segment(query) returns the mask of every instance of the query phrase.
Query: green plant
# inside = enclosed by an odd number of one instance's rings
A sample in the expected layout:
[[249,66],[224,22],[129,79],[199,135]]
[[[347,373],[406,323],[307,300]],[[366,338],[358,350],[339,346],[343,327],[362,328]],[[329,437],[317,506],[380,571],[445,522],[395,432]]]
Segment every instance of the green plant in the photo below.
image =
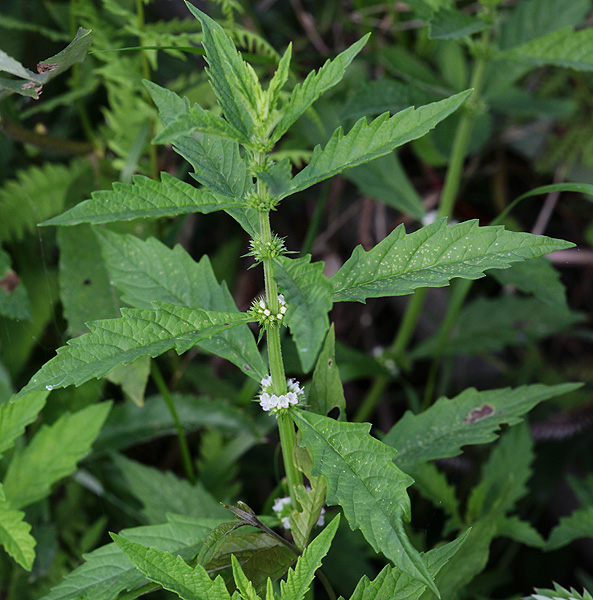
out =
[[[108,274],[122,300],[121,317],[90,322],[90,332],[73,339],[34,375],[12,404],[2,405],[0,439],[7,449],[40,410],[48,392],[74,385],[85,391],[95,378],[108,377],[140,405],[149,372],[160,394],[157,423],[177,433],[188,482],[117,456],[113,460],[148,524],[122,531],[44,597],[48,598],[130,598],[164,588],[184,598],[270,598],[304,599],[317,571],[319,582],[333,598],[332,581],[319,568],[338,530],[339,514],[311,541],[325,504],[339,507],[351,529],[360,530],[371,550],[391,561],[373,580],[363,576],[350,598],[457,597],[486,564],[492,539],[500,535],[540,548],[544,539],[516,510],[526,491],[534,458],[533,441],[521,420],[538,403],[577,390],[578,383],[534,384],[488,391],[466,390],[453,398],[426,402],[423,412],[407,412],[380,441],[370,434],[371,424],[347,422],[345,397],[336,362],[335,334],[328,315],[335,303],[412,294],[418,288],[446,286],[454,278],[472,282],[490,269],[504,269],[573,244],[469,221],[448,226],[444,218],[408,234],[401,225],[368,252],[359,246],[331,278],[310,255],[291,258],[284,239],[272,232],[271,219],[289,197],[342,173],[392,155],[393,149],[419,139],[472,98],[470,89],[396,114],[358,119],[346,133],[340,126],[308,156],[308,164],[293,177],[291,158],[307,156],[288,147],[286,159],[275,148],[324,93],[339,85],[367,39],[359,41],[285,93],[290,78],[291,46],[285,51],[266,89],[219,23],[188,5],[202,26],[209,78],[218,105],[209,111],[150,81],[143,82],[157,108],[163,125],[154,142],[169,143],[191,164],[199,189],[165,172],[156,180],[154,151],[146,152],[145,175],[121,182],[43,223],[68,227],[222,211],[234,218],[251,238],[248,256],[264,270],[264,293],[240,312],[225,284],[219,284],[207,255],[197,263],[179,245],[172,249],[153,237],[142,238],[107,227],[96,227],[90,243],[101,252]],[[231,522],[209,492],[217,488],[225,501],[238,496],[219,472],[207,490],[196,473],[190,445],[186,439],[188,398],[172,394],[155,358],[173,349],[179,355],[199,348],[230,361],[251,380],[232,389],[237,406],[248,405],[259,385],[259,405],[271,415],[251,420],[223,403],[204,401],[204,412],[214,422],[223,415],[240,445],[250,446],[278,426],[286,479],[282,487],[289,498],[280,517],[258,516],[246,505],[228,506],[237,519]],[[21,509],[48,494],[51,484],[70,472],[95,439],[101,453],[125,448],[132,435],[112,433],[125,407],[109,422],[113,437],[101,440],[99,430],[111,405],[103,402],[57,420],[9,457],[2,500],[6,525],[0,537],[9,553],[26,569],[33,564],[33,541]],[[442,330],[409,353],[407,348],[421,300],[413,300],[392,351],[398,363],[470,349],[495,350],[514,339],[496,319],[497,313],[519,315],[533,337],[571,326],[579,317],[551,301],[552,311],[534,313],[533,305],[513,296],[493,306],[484,299],[459,315],[468,288],[460,286]],[[484,462],[481,475],[462,507],[453,486],[431,461],[460,455],[463,447],[494,442],[502,425],[510,426]],[[459,531],[456,540],[430,548],[410,529],[411,506],[408,489],[414,481],[419,493],[444,509],[447,535]],[[434,12],[418,2],[436,35],[447,36],[489,31],[490,7],[470,22],[453,8]],[[440,216],[450,216],[476,111],[476,102],[459,122]],[[138,121],[149,119],[150,126],[132,138],[110,140],[117,164],[125,174],[137,170],[124,162],[135,145],[138,158],[153,126],[148,102],[135,98]],[[38,458],[68,440],[62,426],[86,431],[66,464],[51,472]],[[222,443],[215,432],[203,440],[202,464],[205,472],[215,463],[231,464],[241,450]],[[590,516],[589,496],[583,491],[583,514],[559,525],[547,543],[558,548],[581,534],[573,527]],[[313,375],[307,387],[286,376],[286,324],[294,345],[298,371]],[[487,62],[478,57],[472,85],[479,89]],[[281,522],[290,524],[292,543],[271,529]],[[90,232],[86,228],[76,240],[63,240],[63,249],[85,242]],[[445,348],[444,341],[458,316],[462,325]],[[263,358],[257,345],[265,335],[267,351]],[[548,266],[534,260],[535,268],[549,274]],[[209,373],[213,388],[225,385]],[[27,456],[37,469],[27,475]],[[485,338],[481,325],[496,329]],[[225,581],[208,573],[223,570]],[[149,417],[132,414],[125,422]],[[287,574],[286,581],[275,587],[273,582]],[[248,324],[259,329],[257,341]],[[383,370],[378,381],[390,381]],[[109,2],[115,16],[122,11]],[[140,61],[146,75],[147,56]]]

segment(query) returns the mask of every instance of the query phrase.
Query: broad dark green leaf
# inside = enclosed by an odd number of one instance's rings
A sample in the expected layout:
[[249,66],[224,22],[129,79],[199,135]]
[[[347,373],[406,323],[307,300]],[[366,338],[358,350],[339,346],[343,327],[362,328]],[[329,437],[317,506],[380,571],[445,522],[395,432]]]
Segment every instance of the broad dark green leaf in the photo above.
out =
[[339,370],[335,357],[335,334],[334,325],[332,324],[327,334],[324,345],[316,364],[311,385],[306,396],[312,411],[325,416],[335,408],[338,408],[340,415],[338,420],[345,420],[346,403]]
[[275,262],[275,274],[280,290],[284,296],[288,306],[285,321],[292,333],[303,369],[306,373],[313,367],[329,326],[328,314],[333,305],[331,297],[332,287],[330,281],[323,273],[324,264],[321,262],[311,263],[311,256],[295,259],[280,256]]
[[431,462],[419,462],[410,466],[410,473],[414,479],[414,486],[420,493],[424,497],[431,501],[438,508],[444,511],[447,516],[451,517],[455,524],[461,524],[461,518],[459,512],[459,501],[456,496],[456,489],[454,485],[449,482],[445,474],[437,469],[436,465]]
[[431,407],[419,414],[408,411],[383,438],[384,443],[397,449],[395,463],[404,470],[410,470],[423,463],[440,458],[455,456],[461,453],[462,446],[488,443],[494,441],[502,424],[515,425],[521,422],[523,416],[540,402],[568,393],[580,387],[580,384],[567,383],[554,386],[535,384],[514,389],[504,388],[496,390],[480,391],[470,388],[451,399],[441,398]]
[[110,534],[113,540],[135,566],[142,573],[150,580],[175,593],[184,600],[231,600],[230,595],[221,576],[211,579],[206,570],[199,564],[194,568],[189,566],[181,557],[129,540],[121,536]]
[[121,309],[123,318],[89,322],[90,333],[70,340],[67,346],[58,349],[58,355],[46,363],[20,392],[19,396],[29,391],[79,385],[91,379],[104,376],[117,366],[130,364],[141,356],[149,355],[155,357],[173,348],[180,354],[186,351],[203,339],[210,338],[218,333],[249,321],[249,317],[241,313],[227,313],[193,309],[157,302],[154,310],[140,309]]
[[341,505],[352,529],[359,529],[376,552],[381,552],[403,571],[437,591],[423,559],[404,533],[403,521],[410,521],[410,501],[406,490],[414,481],[393,464],[395,451],[369,435],[371,425],[341,422],[323,416],[294,409],[291,413],[302,435],[302,442],[313,455],[313,475],[325,477],[328,486],[327,501],[329,505]]
[[2,484],[0,484],[0,543],[4,548],[8,555],[12,557],[20,566],[27,570],[31,570],[35,556],[35,549],[36,541],[30,533],[31,527],[24,519],[25,515],[23,512],[13,509],[8,501],[7,501],[2,488]]
[[446,285],[453,278],[477,279],[484,276],[484,271],[493,268],[505,268],[514,262],[538,257],[556,250],[571,247],[571,243],[551,238],[506,230],[500,226],[479,227],[476,219],[450,226],[442,219],[411,234],[406,234],[403,224],[399,226],[375,247],[367,252],[358,245],[349,259],[331,279],[334,287],[334,301],[355,301],[364,302],[366,298],[409,294],[418,287],[440,287]]
[[449,40],[458,39],[471,35],[489,28],[489,24],[484,21],[477,16],[468,14],[456,8],[443,8],[432,15],[429,21],[429,37],[433,39]]
[[48,394],[47,390],[42,392],[35,392],[24,396],[17,402],[11,401],[0,405],[0,455],[10,448],[18,437],[23,434],[26,426],[34,421],[39,413],[45,405]]
[[[142,583],[145,578],[114,543],[110,543],[84,556],[86,562],[72,571],[67,577],[40,600],[79,600],[84,597],[95,600],[114,600],[120,592],[130,590]],[[180,555],[185,559],[191,559],[197,551],[202,541],[210,530],[220,524],[220,519],[206,519],[177,515],[168,515],[168,523],[154,526],[146,526],[123,530],[118,534],[127,540],[154,547],[160,550]]]
[[574,511],[569,515],[562,518],[557,526],[553,529],[545,546],[545,550],[554,550],[562,547],[577,539],[585,537],[589,538],[593,537],[593,506],[585,506]]
[[12,508],[18,509],[29,505],[49,495],[52,485],[75,470],[77,463],[88,454],[111,407],[111,403],[106,402],[90,406],[75,413],[65,413],[50,426],[43,425],[27,446],[16,450],[13,455],[4,479],[4,490]]
[[496,519],[496,535],[506,537],[515,541],[534,548],[543,548],[545,541],[539,532],[529,523],[516,516],[501,516]]
[[82,223],[90,223],[95,224],[144,218],[158,218],[198,212],[206,213],[231,208],[237,204],[234,199],[196,188],[164,172],[161,175],[161,183],[141,175],[134,176],[133,184],[114,182],[112,191],[98,191],[92,193],[92,199],[84,201],[62,214],[44,222],[43,225],[76,225]]
[[288,187],[279,195],[282,198],[306,189],[347,169],[364,163],[389,153],[395,148],[424,135],[458,108],[470,94],[471,89],[442,100],[416,109],[411,107],[402,111],[391,117],[386,113],[378,117],[369,124],[363,116],[346,135],[341,127],[336,130],[324,148],[316,146],[310,163],[293,178]]
[[[179,244],[171,249],[154,238],[143,240],[131,235],[120,235],[106,231],[98,233],[103,254],[113,283],[122,294],[122,300],[136,308],[150,308],[153,301],[165,302],[189,308],[198,308],[240,314],[225,283],[219,284],[206,255],[197,264]],[[259,382],[267,372],[267,368],[259,352],[253,335],[246,324],[223,332],[212,339],[199,342],[200,347],[232,362],[245,373]]]

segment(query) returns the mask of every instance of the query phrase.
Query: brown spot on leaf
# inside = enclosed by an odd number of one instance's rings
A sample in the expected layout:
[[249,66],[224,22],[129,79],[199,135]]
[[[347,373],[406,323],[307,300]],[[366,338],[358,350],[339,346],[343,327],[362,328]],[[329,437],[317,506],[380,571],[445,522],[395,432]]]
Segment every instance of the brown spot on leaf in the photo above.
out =
[[9,295],[19,286],[20,280],[16,273],[10,269],[6,273],[0,280],[0,289],[5,290]]
[[38,63],[37,65],[37,69],[39,74],[43,74],[54,70],[58,67],[58,63]]
[[495,412],[494,408],[489,404],[485,403],[479,408],[475,408],[470,411],[468,415],[463,421],[471,425],[478,421],[490,416]]

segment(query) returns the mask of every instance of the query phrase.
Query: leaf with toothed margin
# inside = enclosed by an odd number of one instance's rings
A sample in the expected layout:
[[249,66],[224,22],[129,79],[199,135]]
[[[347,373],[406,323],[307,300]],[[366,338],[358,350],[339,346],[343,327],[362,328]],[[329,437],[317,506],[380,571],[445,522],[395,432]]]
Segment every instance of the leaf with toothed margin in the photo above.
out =
[[413,483],[413,479],[401,471],[393,462],[396,451],[369,435],[371,425],[336,421],[330,418],[292,408],[290,413],[302,436],[302,443],[311,452],[313,460],[312,476],[323,476],[327,483],[327,505],[340,505],[352,529],[359,529],[376,552],[381,552],[398,567],[412,577],[421,581],[438,595],[438,591],[424,560],[408,539],[402,523],[411,519],[410,500],[406,490]]
[[358,245],[349,259],[331,279],[334,287],[333,301],[356,301],[363,302],[368,298],[403,295],[412,293],[417,287],[443,287],[453,278],[477,279],[484,276],[484,270],[507,267],[515,262],[541,256],[559,249],[569,248],[575,244],[553,238],[506,230],[501,226],[491,226],[479,227],[476,219],[447,227],[446,219],[441,219],[411,234],[406,234],[403,225],[398,227],[376,246],[367,252]]
[[66,212],[42,223],[42,225],[76,225],[82,223],[96,224],[145,218],[167,217],[198,212],[207,213],[236,207],[239,203],[234,199],[194,187],[166,173],[161,173],[161,182],[137,174],[133,179],[133,184],[115,182],[112,191],[98,191],[91,194],[92,198],[82,202]]
[[121,308],[122,318],[96,321],[88,324],[91,332],[69,341],[67,346],[60,348],[57,355],[43,366],[17,396],[31,391],[66,387],[73,384],[77,386],[93,378],[99,378],[107,374],[118,365],[126,365],[145,355],[155,357],[173,348],[180,354],[188,350],[201,340],[210,338],[220,332],[250,321],[250,317],[241,313],[226,313],[186,308],[161,302],[154,302],[154,310]]

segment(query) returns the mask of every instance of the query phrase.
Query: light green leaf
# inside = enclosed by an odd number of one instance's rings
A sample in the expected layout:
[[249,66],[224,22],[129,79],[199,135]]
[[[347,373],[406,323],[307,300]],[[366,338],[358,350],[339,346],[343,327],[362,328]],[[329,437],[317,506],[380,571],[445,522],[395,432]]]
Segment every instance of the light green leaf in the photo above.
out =
[[35,420],[38,414],[43,409],[49,392],[45,391],[43,392],[35,392],[24,396],[17,402],[12,401],[0,405],[0,455],[12,446],[15,439],[23,434],[26,426]]
[[243,571],[239,562],[235,556],[231,554],[232,569],[235,583],[241,595],[241,600],[260,600],[260,599],[251,581],[247,577]]
[[[391,599],[416,600],[426,588],[425,584],[411,577],[399,569],[386,566],[372,582],[365,575],[359,582],[350,600],[382,600]],[[456,553],[468,537],[469,530],[457,539],[427,552],[424,556],[430,575],[434,578],[439,572]]]
[[573,27],[565,27],[515,47],[500,54],[500,58],[528,63],[534,66],[552,65],[569,68],[581,71],[593,71],[593,30],[589,28],[574,32]]
[[545,551],[554,550],[562,547],[570,543],[574,540],[586,537],[593,538],[593,506],[585,506],[574,511],[569,515],[562,518],[557,526],[553,529],[545,546]]
[[250,140],[261,117],[260,113],[263,103],[263,93],[256,74],[252,67],[242,59],[233,42],[220,25],[187,1],[187,6],[196,19],[201,22],[203,30],[202,44],[206,52],[206,59],[209,65],[207,72],[214,90],[228,122],[242,135],[243,139]]
[[560,279],[560,274],[550,261],[542,257],[511,265],[510,269],[494,270],[489,274],[503,286],[510,285],[526,293],[531,293],[540,301],[552,307],[559,307],[563,312],[567,309],[566,290]]
[[92,322],[88,324],[91,332],[69,341],[67,346],[59,348],[57,356],[46,363],[20,392],[19,396],[28,391],[66,387],[73,384],[77,386],[93,378],[100,378],[117,366],[130,364],[141,356],[149,355],[153,358],[173,348],[180,354],[186,351],[203,339],[210,338],[220,332],[249,321],[249,317],[241,313],[225,313],[186,308],[156,301],[154,310],[121,308],[122,318]]
[[30,535],[31,527],[24,519],[24,513],[13,509],[5,497],[2,488],[2,484],[0,484],[0,543],[8,554],[22,567],[30,572],[35,558],[35,550],[36,540]]
[[286,580],[281,582],[280,586],[281,594],[281,600],[304,600],[306,594],[313,580],[315,573],[320,566],[323,558],[329,550],[339,524],[340,518],[339,513],[306,548],[298,559],[294,569],[289,569]]
[[574,588],[566,589],[554,582],[554,589],[547,589],[535,588],[535,592],[526,598],[526,600],[585,600],[593,600],[593,596],[584,588],[582,594],[578,592]]
[[374,160],[367,164],[361,165],[347,171],[346,178],[354,182],[362,194],[370,196],[379,200],[388,206],[420,220],[426,212],[420,197],[410,182],[395,152],[384,156]]
[[501,49],[505,50],[543,36],[560,28],[579,25],[591,9],[590,0],[522,0],[512,11],[509,18],[501,21],[500,30],[497,36],[497,41]]
[[282,108],[281,112],[282,116],[271,136],[271,143],[275,144],[318,98],[341,81],[347,68],[366,43],[370,34],[367,34],[332,60],[328,60],[317,72],[313,71],[309,73],[304,82],[297,84],[291,93],[289,101]]
[[280,290],[285,297],[288,307],[285,317],[285,321],[292,333],[303,369],[306,373],[313,367],[329,325],[328,313],[331,309],[333,304],[331,298],[332,287],[330,281],[323,273],[324,264],[321,262],[311,263],[311,257],[308,255],[298,259],[291,259],[287,257],[279,257],[275,262],[275,274]]
[[180,557],[127,539],[119,535],[111,534],[113,540],[135,566],[150,580],[175,593],[184,600],[230,600],[231,596],[226,589],[223,578],[219,576],[212,580],[205,569],[200,565],[192,568]]
[[207,213],[232,207],[238,204],[231,198],[198,189],[166,173],[161,173],[161,183],[141,175],[134,176],[132,184],[114,182],[112,191],[98,191],[92,193],[92,199],[81,202],[61,215],[45,221],[42,225],[76,225],[82,223],[90,223],[95,224],[144,218],[158,218],[198,212]]
[[290,74],[290,66],[292,55],[292,41],[288,46],[285,52],[279,61],[277,69],[269,83],[266,93],[269,108],[272,112],[276,107],[280,96],[280,92],[286,83]]
[[107,375],[107,379],[114,384],[121,386],[125,396],[135,404],[141,408],[144,404],[144,397],[149,376],[150,376],[150,357],[144,356],[126,366],[122,366],[116,367]]
[[123,475],[130,493],[136,497],[142,504],[144,513],[151,525],[166,522],[166,513],[174,513],[207,518],[228,518],[228,511],[215,499],[208,492],[199,482],[195,485],[190,484],[187,480],[180,479],[171,472],[164,472],[131,460],[121,455],[115,455],[114,462]]
[[501,424],[515,425],[521,422],[523,416],[540,402],[568,393],[580,387],[580,384],[567,383],[553,386],[537,384],[515,388],[504,388],[496,390],[478,391],[471,387],[452,399],[440,398],[428,409],[416,415],[409,410],[383,438],[384,443],[397,449],[395,461],[398,466],[406,471],[415,469],[416,466],[431,460],[455,456],[461,453],[462,446],[488,443],[495,440]]
[[338,408],[340,415],[338,420],[345,420],[346,403],[339,370],[335,358],[335,334],[334,325],[332,324],[327,334],[324,345],[316,364],[311,385],[307,394],[307,400],[313,412],[320,414],[325,416],[335,408]]
[[[54,587],[42,600],[78,600],[82,597],[91,598],[95,600],[113,600],[122,591],[132,589],[143,582],[145,578],[114,543],[110,543],[84,556],[86,562],[67,575],[63,582]],[[189,560],[195,555],[202,541],[211,529],[220,524],[220,520],[206,519],[177,515],[168,515],[168,523],[154,526],[146,526],[123,530],[118,534],[127,540],[153,546],[161,550],[180,555]]]
[[[501,296],[494,298],[477,298],[461,310],[457,322],[465,324],[460,328],[456,328],[450,336],[442,352],[445,356],[480,354],[487,352],[499,351],[509,345],[523,345],[531,341],[544,338],[559,332],[564,332],[585,318],[584,314],[568,310],[557,305],[552,307],[534,298],[513,296]],[[416,346],[410,354],[414,359],[430,356],[435,352],[437,341],[435,336],[431,336]]]
[[75,161],[69,165],[47,162],[40,167],[35,166],[17,171],[15,179],[8,180],[0,190],[0,206],[2,206],[2,218],[0,222],[0,240],[12,241],[22,239],[26,233],[35,229],[36,225],[42,221],[62,211],[66,202],[77,182],[78,178],[89,173],[89,164],[82,161]]
[[459,39],[484,30],[490,27],[488,23],[473,15],[470,15],[456,8],[443,8],[433,14],[429,21],[429,38],[434,39],[448,40]]
[[484,271],[493,268],[505,268],[514,262],[544,255],[558,249],[570,247],[574,244],[551,238],[524,233],[507,231],[501,226],[479,227],[477,221],[473,220],[450,226],[446,226],[446,220],[441,219],[407,236],[403,225],[399,226],[375,247],[367,252],[358,245],[349,259],[331,279],[334,287],[334,301],[355,301],[364,302],[366,298],[408,294],[418,287],[443,287],[453,278],[477,279],[484,276]]
[[470,94],[470,89],[448,98],[416,109],[411,107],[402,111],[391,117],[386,112],[368,124],[364,117],[357,121],[350,131],[345,135],[341,126],[335,131],[323,150],[319,146],[315,147],[312,159],[308,165],[293,178],[289,187],[280,194],[282,198],[306,189],[347,169],[368,162],[373,159],[387,154],[397,147],[422,136],[457,109]]
[[73,228],[59,228],[57,236],[60,252],[59,267],[60,298],[67,323],[69,336],[73,337],[87,332],[86,322],[100,318],[116,318],[119,314],[119,304],[109,284],[109,277],[103,260],[100,255],[100,248],[89,225],[81,225]]
[[[112,282],[122,294],[122,300],[136,308],[150,308],[153,301],[165,302],[189,308],[198,308],[240,314],[225,283],[219,285],[206,255],[197,264],[179,244],[172,250],[154,238],[143,240],[131,235],[120,235],[107,231],[97,233]],[[222,332],[213,339],[200,342],[201,347],[232,362],[245,373],[259,382],[267,374],[267,369],[258,349],[253,335],[246,325],[241,325],[228,331]]]
[[29,505],[49,495],[52,485],[75,470],[77,463],[87,455],[104,422],[111,407],[111,403],[105,402],[100,404],[90,406],[75,413],[64,413],[52,426],[43,425],[27,446],[16,450],[9,465],[4,482],[5,494],[13,508],[18,509]]
[[302,442],[313,455],[313,475],[324,476],[328,485],[327,503],[331,505],[341,505],[352,529],[360,529],[374,550],[382,553],[400,569],[423,582],[437,593],[425,563],[408,539],[404,531],[403,521],[410,521],[410,501],[406,490],[414,481],[393,464],[395,451],[369,435],[371,425],[341,422],[323,416],[294,409],[291,413],[302,435]]
[[534,548],[543,548],[545,541],[539,532],[529,523],[516,516],[506,516],[500,515],[496,521],[497,530],[496,535],[506,537],[518,542]]
[[326,485],[323,477],[308,477],[311,489],[306,489],[304,485],[300,484],[295,488],[296,499],[302,510],[293,509],[289,516],[290,531],[297,547],[302,550],[306,548],[313,528],[318,522],[321,515],[321,510],[325,502],[326,490]]

